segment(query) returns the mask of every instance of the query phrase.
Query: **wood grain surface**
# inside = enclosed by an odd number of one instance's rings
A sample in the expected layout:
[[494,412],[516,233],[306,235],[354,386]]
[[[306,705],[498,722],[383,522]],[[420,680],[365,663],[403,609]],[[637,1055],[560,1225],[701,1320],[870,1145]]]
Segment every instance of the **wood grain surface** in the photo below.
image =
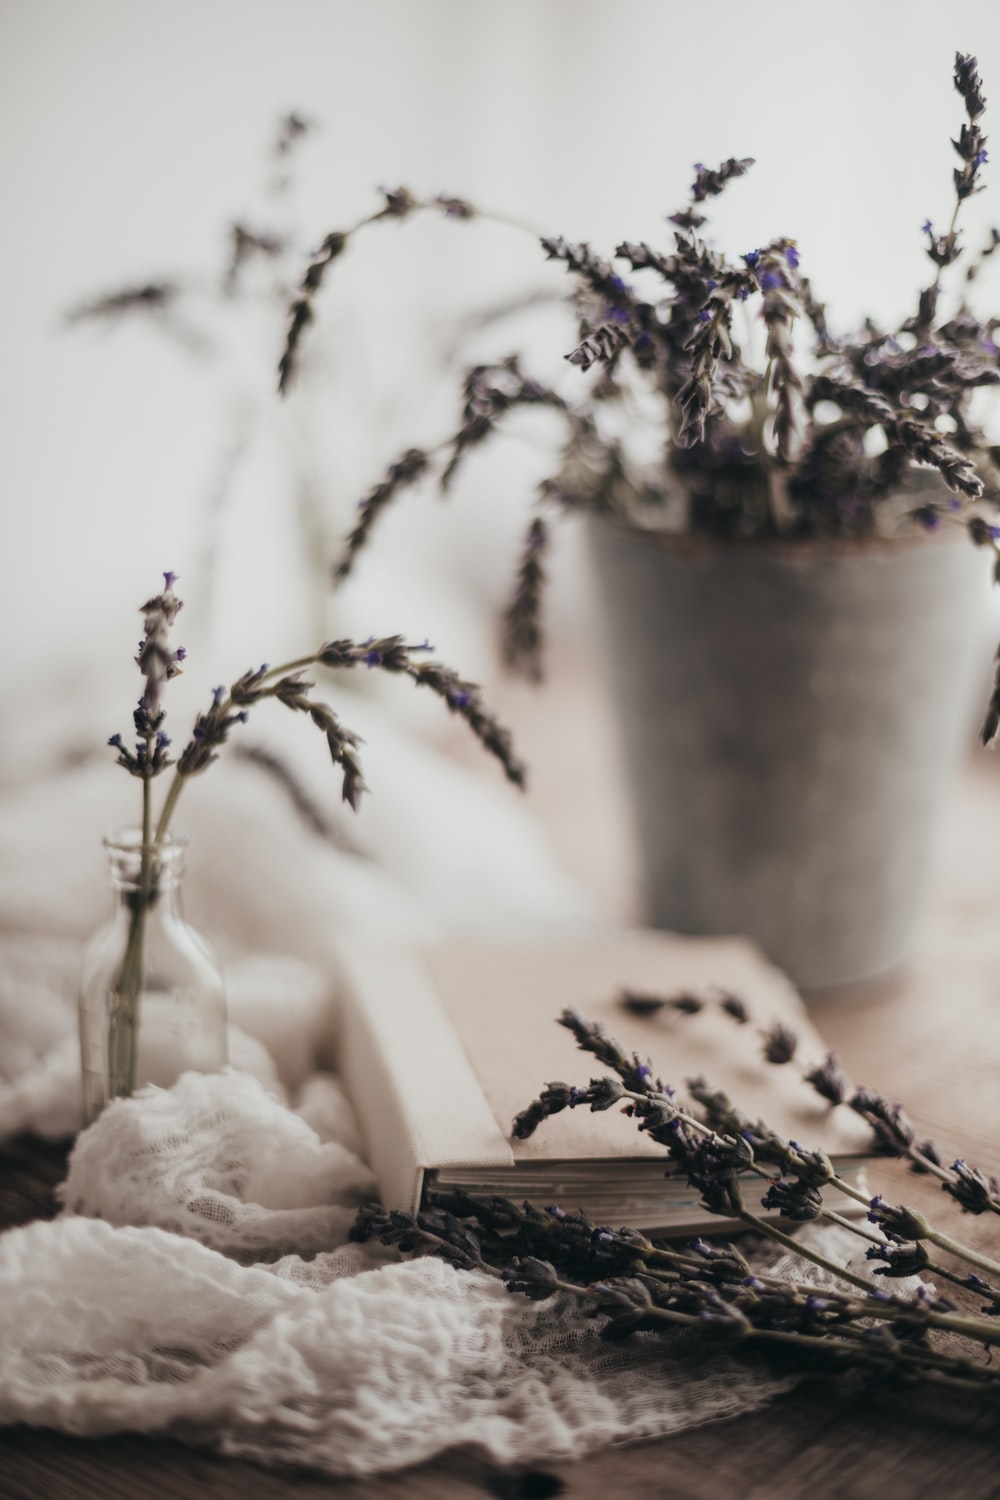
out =
[[[0,1500],[302,1500],[315,1496],[459,1500],[563,1494],[579,1500],[766,1500],[996,1500],[1000,1495],[1000,1419],[981,1408],[923,1393],[853,1396],[824,1382],[813,1382],[785,1396],[764,1412],[665,1439],[608,1450],[584,1461],[501,1474],[473,1453],[456,1453],[431,1465],[365,1481],[340,1481],[309,1473],[269,1470],[184,1447],[171,1441],[129,1437],[82,1441],[39,1430],[17,1429],[0,1434]],[[1000,1160],[1000,763],[981,757],[970,765],[950,807],[917,949],[907,970],[882,987],[816,1002],[817,1022],[852,1078],[903,1100],[922,1132],[938,1138],[945,1149],[996,1171]],[[56,1212],[53,1188],[62,1175],[66,1149],[23,1137],[0,1152],[0,1224],[6,1227]],[[878,1163],[876,1183],[887,1195],[937,1209],[942,1199],[933,1183]],[[1000,1219],[967,1217],[961,1226],[969,1242],[1000,1253]]]

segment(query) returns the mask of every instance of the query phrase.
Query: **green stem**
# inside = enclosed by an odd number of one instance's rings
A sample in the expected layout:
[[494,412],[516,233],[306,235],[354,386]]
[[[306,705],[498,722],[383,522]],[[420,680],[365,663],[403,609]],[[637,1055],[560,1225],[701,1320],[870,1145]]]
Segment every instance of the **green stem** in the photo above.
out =
[[153,847],[150,836],[152,820],[151,778],[148,772],[142,777],[142,818],[139,879],[137,888],[132,894],[126,946],[110,1003],[108,1030],[108,1098],[127,1097],[135,1091],[137,1063],[137,1039],[141,998],[145,981],[145,952],[146,918],[152,897],[152,869]]
[[960,1314],[952,1314],[928,1312],[926,1316],[932,1327],[956,1333],[982,1344],[1000,1347],[1000,1326],[993,1322]]
[[[514,229],[519,232],[528,235],[537,241],[545,237],[546,232],[542,228],[516,216],[471,205],[474,211],[474,218]],[[360,230],[378,222],[384,222],[388,216],[382,210],[363,216],[346,233],[349,239]],[[440,205],[432,200],[414,200],[413,211],[428,211],[436,209],[440,212]]]
[[154,837],[154,842],[158,847],[166,836],[170,822],[186,778],[176,771],[167,792],[157,825]]
[[754,1214],[745,1208],[741,1208],[736,1215],[746,1224],[798,1256],[811,1261],[841,1281],[849,1282],[870,1295],[872,1288],[871,1283],[797,1241],[784,1233],[766,1220]]
[[954,1240],[950,1236],[929,1227],[921,1237],[929,1240],[941,1248],[972,1265],[973,1265],[995,1277],[1000,1277],[1000,1263],[982,1255]]
[[835,1174],[830,1180],[830,1185],[836,1188],[842,1193],[867,1209],[871,1206],[871,1196],[854,1187],[838,1175]]

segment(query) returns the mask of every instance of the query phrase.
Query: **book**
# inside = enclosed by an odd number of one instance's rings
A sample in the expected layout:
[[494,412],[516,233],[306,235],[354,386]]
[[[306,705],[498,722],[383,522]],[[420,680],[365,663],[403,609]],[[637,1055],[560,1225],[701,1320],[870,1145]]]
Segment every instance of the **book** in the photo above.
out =
[[[566,1110],[548,1119],[526,1140],[511,1139],[512,1120],[553,1080],[581,1086],[606,1069],[577,1048],[571,1033],[556,1021],[567,1006],[598,1022],[628,1050],[637,1052],[685,1100],[685,1080],[701,1074],[752,1119],[762,1118],[783,1136],[826,1151],[847,1180],[859,1181],[871,1141],[864,1123],[845,1109],[833,1109],[803,1082],[797,1063],[777,1067],[762,1060],[760,1028],[779,1020],[799,1036],[798,1057],[810,1064],[822,1062],[826,1050],[792,984],[745,939],[687,938],[659,932],[632,931],[586,939],[526,944],[462,941],[410,950],[345,939],[338,945],[342,982],[338,1067],[362,1127],[368,1155],[386,1207],[417,1211],[434,1188],[493,1194],[583,1213],[593,1222],[668,1234],[717,1230],[727,1225],[701,1208],[699,1192],[674,1170],[662,1149],[619,1111]],[[654,994],[701,993],[716,987],[744,999],[753,1021],[740,1026],[713,1003],[690,1017],[665,1008],[649,1018],[632,1014],[622,1005],[622,990]],[[750,1176],[746,1200],[755,1210],[766,1185]],[[838,1213],[849,1211],[850,1200],[836,1192]]]

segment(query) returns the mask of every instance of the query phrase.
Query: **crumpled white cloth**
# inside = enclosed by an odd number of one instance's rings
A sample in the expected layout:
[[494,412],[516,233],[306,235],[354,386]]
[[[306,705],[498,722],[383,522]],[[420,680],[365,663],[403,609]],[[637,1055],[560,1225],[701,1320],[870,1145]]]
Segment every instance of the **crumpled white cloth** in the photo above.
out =
[[[151,1088],[113,1105],[78,1140],[62,1192],[66,1215],[0,1235],[0,1421],[38,1424],[85,1436],[128,1430],[167,1433],[267,1463],[299,1463],[337,1473],[369,1473],[411,1465],[456,1444],[475,1444],[503,1463],[572,1457],[614,1440],[664,1433],[760,1407],[784,1387],[759,1366],[704,1352],[684,1336],[607,1344],[572,1299],[538,1304],[508,1293],[495,1278],[455,1270],[432,1257],[401,1263],[391,1249],[345,1242],[355,1206],[374,1189],[368,1169],[340,1141],[326,1141],[250,1076],[230,1070],[217,1076],[187,1074],[169,1091]],[[342,1110],[336,1082],[321,1081]]]

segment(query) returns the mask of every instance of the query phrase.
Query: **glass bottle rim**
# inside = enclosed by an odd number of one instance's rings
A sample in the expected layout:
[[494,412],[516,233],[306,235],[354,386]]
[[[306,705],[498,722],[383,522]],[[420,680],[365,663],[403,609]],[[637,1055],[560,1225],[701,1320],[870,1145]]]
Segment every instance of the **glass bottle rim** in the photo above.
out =
[[169,833],[159,840],[151,840],[144,845],[141,828],[127,827],[115,830],[103,836],[102,841],[104,848],[113,854],[142,854],[144,848],[159,858],[181,853],[187,849],[190,841],[188,836]]

